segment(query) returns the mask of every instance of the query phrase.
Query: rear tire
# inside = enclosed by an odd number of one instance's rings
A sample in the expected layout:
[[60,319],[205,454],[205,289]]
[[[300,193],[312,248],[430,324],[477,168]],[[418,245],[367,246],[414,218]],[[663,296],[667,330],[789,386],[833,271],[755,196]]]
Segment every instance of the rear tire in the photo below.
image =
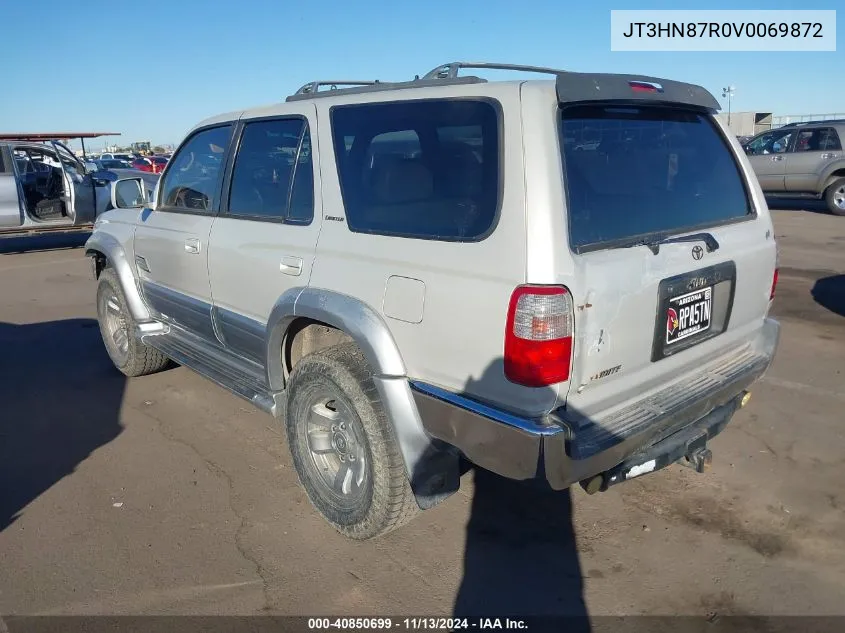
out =
[[136,323],[128,309],[126,300],[120,283],[114,269],[107,267],[100,273],[97,291],[97,310],[99,327],[107,353],[117,369],[129,378],[155,373],[168,367],[170,360],[160,352],[144,344],[135,337]]
[[294,465],[311,503],[339,532],[353,539],[364,540],[385,534],[403,525],[418,513],[419,509],[407,478],[403,460],[391,425],[386,416],[365,358],[355,343],[344,343],[304,357],[297,363],[290,377],[286,414],[286,432]]
[[825,201],[830,212],[831,213],[838,216],[845,216],[845,178],[838,178],[825,190]]

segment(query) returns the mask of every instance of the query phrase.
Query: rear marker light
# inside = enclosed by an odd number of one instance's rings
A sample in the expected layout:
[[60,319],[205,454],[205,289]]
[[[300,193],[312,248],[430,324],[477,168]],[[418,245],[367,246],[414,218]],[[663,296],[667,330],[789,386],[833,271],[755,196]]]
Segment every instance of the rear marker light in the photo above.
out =
[[564,286],[520,286],[512,293],[508,313],[505,337],[504,372],[509,381],[526,386],[535,387],[547,386],[569,379],[571,362],[573,327],[573,304],[571,294]]
[[770,293],[770,301],[774,299],[779,275],[779,269],[775,267]]

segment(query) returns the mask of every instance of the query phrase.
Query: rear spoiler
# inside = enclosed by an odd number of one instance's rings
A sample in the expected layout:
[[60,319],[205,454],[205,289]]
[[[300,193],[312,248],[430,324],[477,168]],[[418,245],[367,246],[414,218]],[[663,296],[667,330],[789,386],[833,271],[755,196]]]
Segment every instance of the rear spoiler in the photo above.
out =
[[594,73],[560,72],[556,79],[556,89],[558,101],[562,104],[604,101],[646,101],[656,103],[683,105],[715,111],[720,110],[720,104],[710,92],[698,85],[656,78],[633,75]]

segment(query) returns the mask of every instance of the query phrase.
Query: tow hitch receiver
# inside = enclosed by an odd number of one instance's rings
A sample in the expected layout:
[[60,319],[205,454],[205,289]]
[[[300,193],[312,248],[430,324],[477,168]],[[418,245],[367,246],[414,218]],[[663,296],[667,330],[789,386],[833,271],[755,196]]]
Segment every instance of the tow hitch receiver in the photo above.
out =
[[710,470],[712,463],[712,452],[706,448],[699,448],[692,453],[685,456],[683,460],[678,462],[692,468],[699,473],[703,473]]
[[607,490],[611,486],[659,470],[676,462],[689,467],[700,473],[709,471],[712,463],[712,453],[707,446],[708,440],[718,434],[727,424],[739,405],[739,397],[713,410],[707,415],[685,428],[630,456],[626,460],[609,470],[579,482],[588,495]]

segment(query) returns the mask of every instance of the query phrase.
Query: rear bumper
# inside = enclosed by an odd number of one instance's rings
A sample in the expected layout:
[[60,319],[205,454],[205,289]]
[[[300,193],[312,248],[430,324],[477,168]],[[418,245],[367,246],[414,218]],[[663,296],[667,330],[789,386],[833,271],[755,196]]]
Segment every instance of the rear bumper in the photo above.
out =
[[740,349],[704,366],[695,376],[688,377],[621,410],[593,419],[584,418],[571,411],[556,411],[541,418],[522,417],[424,383],[412,382],[411,387],[425,429],[432,436],[457,448],[473,463],[504,476],[515,479],[543,478],[556,490],[602,475],[605,487],[631,477],[651,471],[637,466],[655,460],[653,471],[680,458],[720,432],[730,420],[747,389],[764,374],[772,362],[779,338],[780,325],[772,319],[766,319],[755,338]]

